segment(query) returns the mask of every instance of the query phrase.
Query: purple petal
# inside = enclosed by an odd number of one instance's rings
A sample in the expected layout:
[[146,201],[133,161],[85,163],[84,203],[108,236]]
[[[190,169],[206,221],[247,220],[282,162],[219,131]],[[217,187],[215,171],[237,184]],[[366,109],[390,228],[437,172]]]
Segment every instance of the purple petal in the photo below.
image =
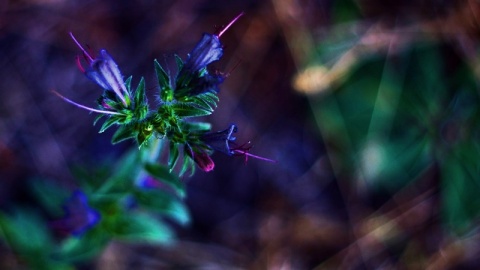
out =
[[207,133],[201,136],[201,140],[213,149],[224,153],[230,155],[234,154],[231,148],[230,144],[236,139],[233,135],[237,130],[236,125],[232,124],[230,127],[222,131]]
[[86,71],[86,76],[98,84],[103,88],[107,90],[113,90],[120,99],[124,105],[127,105],[124,95],[128,93],[124,84],[123,78],[119,69],[117,65],[109,54],[104,50],[100,50],[100,56],[91,63],[91,69]]
[[[96,83],[101,87],[106,90],[112,90],[110,85],[107,83],[105,78],[102,74],[95,70],[91,69],[87,69],[85,72],[85,74],[87,77],[88,78]],[[92,65],[96,62],[94,61]]]
[[191,72],[195,72],[205,67],[209,64],[220,59],[223,54],[222,46],[218,38],[218,36],[210,34],[204,34],[200,41],[192,51],[189,56],[183,68],[187,71]]
[[80,236],[93,227],[98,223],[101,217],[100,213],[95,210],[88,205],[88,200],[85,194],[81,190],[77,190],[73,192],[71,197],[69,198],[64,207],[65,213],[65,218],[59,222],[59,224],[74,235],[76,236]]

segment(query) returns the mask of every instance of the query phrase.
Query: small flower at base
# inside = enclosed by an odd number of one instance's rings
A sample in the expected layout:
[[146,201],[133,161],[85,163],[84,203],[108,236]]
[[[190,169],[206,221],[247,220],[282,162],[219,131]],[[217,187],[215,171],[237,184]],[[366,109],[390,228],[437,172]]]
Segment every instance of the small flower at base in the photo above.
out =
[[201,169],[206,172],[210,172],[214,169],[215,165],[213,161],[209,155],[203,150],[198,149],[194,150],[188,145],[185,145],[185,151],[187,155],[193,159],[200,169]]
[[200,140],[214,150],[221,152],[228,155],[241,156],[245,156],[245,162],[247,162],[249,157],[270,162],[276,162],[276,161],[266,158],[251,154],[249,152],[252,147],[249,142],[245,144],[238,146],[233,142],[237,139],[233,135],[238,129],[236,125],[232,124],[230,127],[222,131],[206,133],[200,137]]
[[54,222],[54,227],[58,228],[71,234],[78,237],[82,235],[99,223],[101,216],[99,212],[92,208],[88,204],[88,200],[85,194],[79,190],[75,190],[71,196],[64,205],[65,217],[61,220]]

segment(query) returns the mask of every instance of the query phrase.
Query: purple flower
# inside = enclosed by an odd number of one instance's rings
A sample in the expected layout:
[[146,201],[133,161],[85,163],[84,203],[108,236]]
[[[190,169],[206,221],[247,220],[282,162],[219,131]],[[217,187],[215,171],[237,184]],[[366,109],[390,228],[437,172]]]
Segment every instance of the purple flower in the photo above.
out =
[[219,34],[204,34],[202,38],[188,56],[177,76],[176,95],[177,98],[187,96],[197,95],[209,91],[213,91],[218,92],[218,85],[224,81],[225,77],[223,74],[219,73],[211,75],[204,69],[211,63],[219,60],[223,54],[223,47],[219,39],[222,34],[237,20],[244,14],[242,13],[235,17]]
[[223,49],[218,36],[210,34],[204,34],[200,41],[189,55],[183,67],[181,72],[188,72],[193,73],[198,71],[204,68],[209,64],[220,59],[223,54]]
[[89,67],[85,68],[81,65],[80,57],[77,57],[77,64],[80,70],[90,79],[106,90],[113,91],[126,108],[128,104],[126,97],[129,98],[129,94],[125,86],[123,78],[117,65],[111,56],[104,49],[100,50],[98,57],[94,58],[85,50],[75,38],[71,32],[70,35],[79,48],[81,49],[85,60],[88,63]]
[[244,13],[243,12],[236,16],[227,26],[226,25],[220,33],[216,34],[204,34],[200,41],[192,51],[189,55],[187,60],[184,65],[182,69],[183,72],[196,72],[204,68],[211,63],[220,59],[223,54],[222,44],[220,43],[219,38],[226,30],[241,17]]
[[213,149],[221,152],[228,155],[233,155],[234,153],[231,147],[236,139],[233,135],[238,129],[236,125],[232,124],[230,127],[222,131],[214,132],[210,132],[205,134],[201,136],[200,140]]
[[78,237],[82,235],[87,231],[93,227],[100,221],[101,217],[100,213],[88,205],[88,200],[86,196],[83,192],[79,190],[75,190],[70,197],[66,202],[64,206],[65,216],[63,219],[58,221],[54,223],[55,227],[59,228],[64,231],[71,233],[73,235]]
[[210,157],[206,151],[199,148],[192,149],[192,148],[189,144],[185,145],[185,150],[186,154],[192,158],[198,166],[201,169],[206,172],[210,172],[214,169],[215,165],[213,161]]
[[206,133],[200,137],[200,140],[214,150],[218,151],[231,156],[245,156],[245,162],[247,162],[249,157],[271,162],[276,162],[270,159],[251,154],[249,152],[252,147],[249,142],[238,146],[235,142],[236,138],[232,134],[236,133],[238,129],[236,125],[232,124],[230,127],[222,131]]

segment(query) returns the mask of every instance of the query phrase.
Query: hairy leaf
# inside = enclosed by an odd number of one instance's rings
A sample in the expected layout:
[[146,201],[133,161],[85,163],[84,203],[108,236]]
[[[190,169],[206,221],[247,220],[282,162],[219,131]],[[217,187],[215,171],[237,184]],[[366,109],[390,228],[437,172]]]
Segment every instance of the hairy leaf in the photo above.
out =
[[174,104],[171,106],[177,116],[185,118],[190,117],[196,117],[209,115],[213,113],[213,111],[197,107],[197,106],[191,103],[176,103],[178,104]]
[[175,166],[178,161],[179,157],[179,145],[173,142],[170,142],[169,149],[169,157],[168,164],[170,171],[171,172]]
[[135,135],[136,132],[132,126],[128,125],[124,125],[119,127],[112,137],[112,141],[111,139],[112,144],[116,144],[125,140],[132,138],[134,138],[136,134]]
[[136,107],[143,106],[145,106],[146,101],[145,88],[145,81],[143,77],[142,77],[139,83],[135,92],[134,100],[135,104]]
[[102,133],[106,130],[113,125],[118,123],[118,119],[115,117],[109,117],[102,125],[101,129],[100,129],[99,133]]
[[131,86],[132,76],[129,77],[125,80],[124,84],[128,92],[131,93]]

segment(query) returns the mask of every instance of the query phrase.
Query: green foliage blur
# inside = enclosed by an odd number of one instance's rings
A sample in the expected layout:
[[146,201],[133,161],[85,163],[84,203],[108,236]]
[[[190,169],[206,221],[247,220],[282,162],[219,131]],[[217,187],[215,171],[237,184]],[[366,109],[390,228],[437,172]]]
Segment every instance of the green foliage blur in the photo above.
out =
[[416,26],[402,25],[390,27],[373,23],[364,23],[356,5],[349,1],[338,1],[334,21],[340,25],[332,27],[313,48],[303,71],[312,80],[316,80],[310,88],[304,89],[302,71],[297,78],[297,90],[307,92],[316,121],[327,146],[329,159],[338,178],[352,181],[359,190],[373,196],[390,197],[405,188],[423,184],[433,178],[441,181],[430,186],[432,191],[440,193],[441,220],[451,232],[462,235],[471,231],[480,217],[480,124],[480,101],[478,82],[472,63],[453,41],[439,38],[428,32],[432,30],[428,22]]

